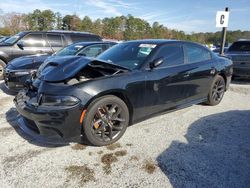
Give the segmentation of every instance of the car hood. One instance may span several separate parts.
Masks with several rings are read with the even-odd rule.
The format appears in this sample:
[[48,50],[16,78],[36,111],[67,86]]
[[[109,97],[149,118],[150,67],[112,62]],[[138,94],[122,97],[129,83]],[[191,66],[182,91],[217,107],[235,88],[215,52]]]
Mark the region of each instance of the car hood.
[[64,81],[73,77],[80,71],[85,67],[88,66],[99,68],[117,70],[130,70],[126,68],[118,65],[112,64],[108,62],[101,60],[95,59],[79,56],[67,56],[59,57],[54,56],[56,57],[50,57],[46,62],[41,65],[38,71],[37,75],[40,80],[51,82],[60,82]]
[[38,67],[50,56],[48,55],[31,55],[29,56],[25,56],[18,58],[15,59],[10,62],[9,65],[15,69],[38,69]]

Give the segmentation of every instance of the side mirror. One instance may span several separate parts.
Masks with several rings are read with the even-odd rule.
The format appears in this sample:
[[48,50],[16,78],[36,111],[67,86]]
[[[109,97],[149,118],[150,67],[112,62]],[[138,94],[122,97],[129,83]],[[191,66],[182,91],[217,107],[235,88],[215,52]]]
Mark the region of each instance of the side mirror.
[[163,57],[159,57],[161,58],[158,58],[154,60],[149,64],[151,70],[152,69],[153,69],[157,67],[163,63],[164,62],[164,58]]
[[24,46],[25,46],[23,41],[19,41],[18,40],[17,45],[21,50],[24,50]]

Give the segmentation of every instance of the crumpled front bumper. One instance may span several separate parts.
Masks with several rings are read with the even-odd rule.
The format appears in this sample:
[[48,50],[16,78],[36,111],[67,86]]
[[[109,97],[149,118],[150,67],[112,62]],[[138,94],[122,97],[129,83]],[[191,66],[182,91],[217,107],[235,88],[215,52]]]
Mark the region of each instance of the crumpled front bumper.
[[60,141],[65,142],[79,142],[81,139],[81,125],[79,120],[82,112],[82,105],[78,104],[72,107],[56,107],[50,108],[52,107],[35,106],[31,104],[32,98],[27,91],[22,90],[18,94],[14,99],[14,102],[17,110],[21,116],[19,119],[19,125],[22,130],[29,135],[39,140],[43,141],[47,141],[51,143]]

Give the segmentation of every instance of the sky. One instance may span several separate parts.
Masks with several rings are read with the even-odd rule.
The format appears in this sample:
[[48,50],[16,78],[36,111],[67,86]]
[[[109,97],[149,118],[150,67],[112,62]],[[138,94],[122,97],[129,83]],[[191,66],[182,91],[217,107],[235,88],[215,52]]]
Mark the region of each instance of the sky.
[[181,30],[187,33],[196,32],[214,32],[222,30],[215,27],[215,19],[217,11],[223,11],[225,7],[229,7],[230,13],[228,30],[250,30],[250,0],[52,0],[0,0],[0,14],[11,12],[29,13],[36,9],[44,10],[46,9],[50,9],[55,12],[59,11],[62,15],[71,14],[75,14],[82,18],[88,16],[94,20],[98,18],[112,17],[130,14],[136,17],[142,18],[152,24],[152,23],[156,21],[171,29]]

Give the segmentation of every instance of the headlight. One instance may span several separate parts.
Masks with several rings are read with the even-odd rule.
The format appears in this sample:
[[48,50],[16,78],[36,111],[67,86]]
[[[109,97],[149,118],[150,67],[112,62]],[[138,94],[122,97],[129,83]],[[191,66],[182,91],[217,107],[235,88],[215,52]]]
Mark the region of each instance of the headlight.
[[41,105],[46,106],[73,106],[79,103],[81,101],[77,98],[72,96],[57,96],[43,95],[41,99]]

